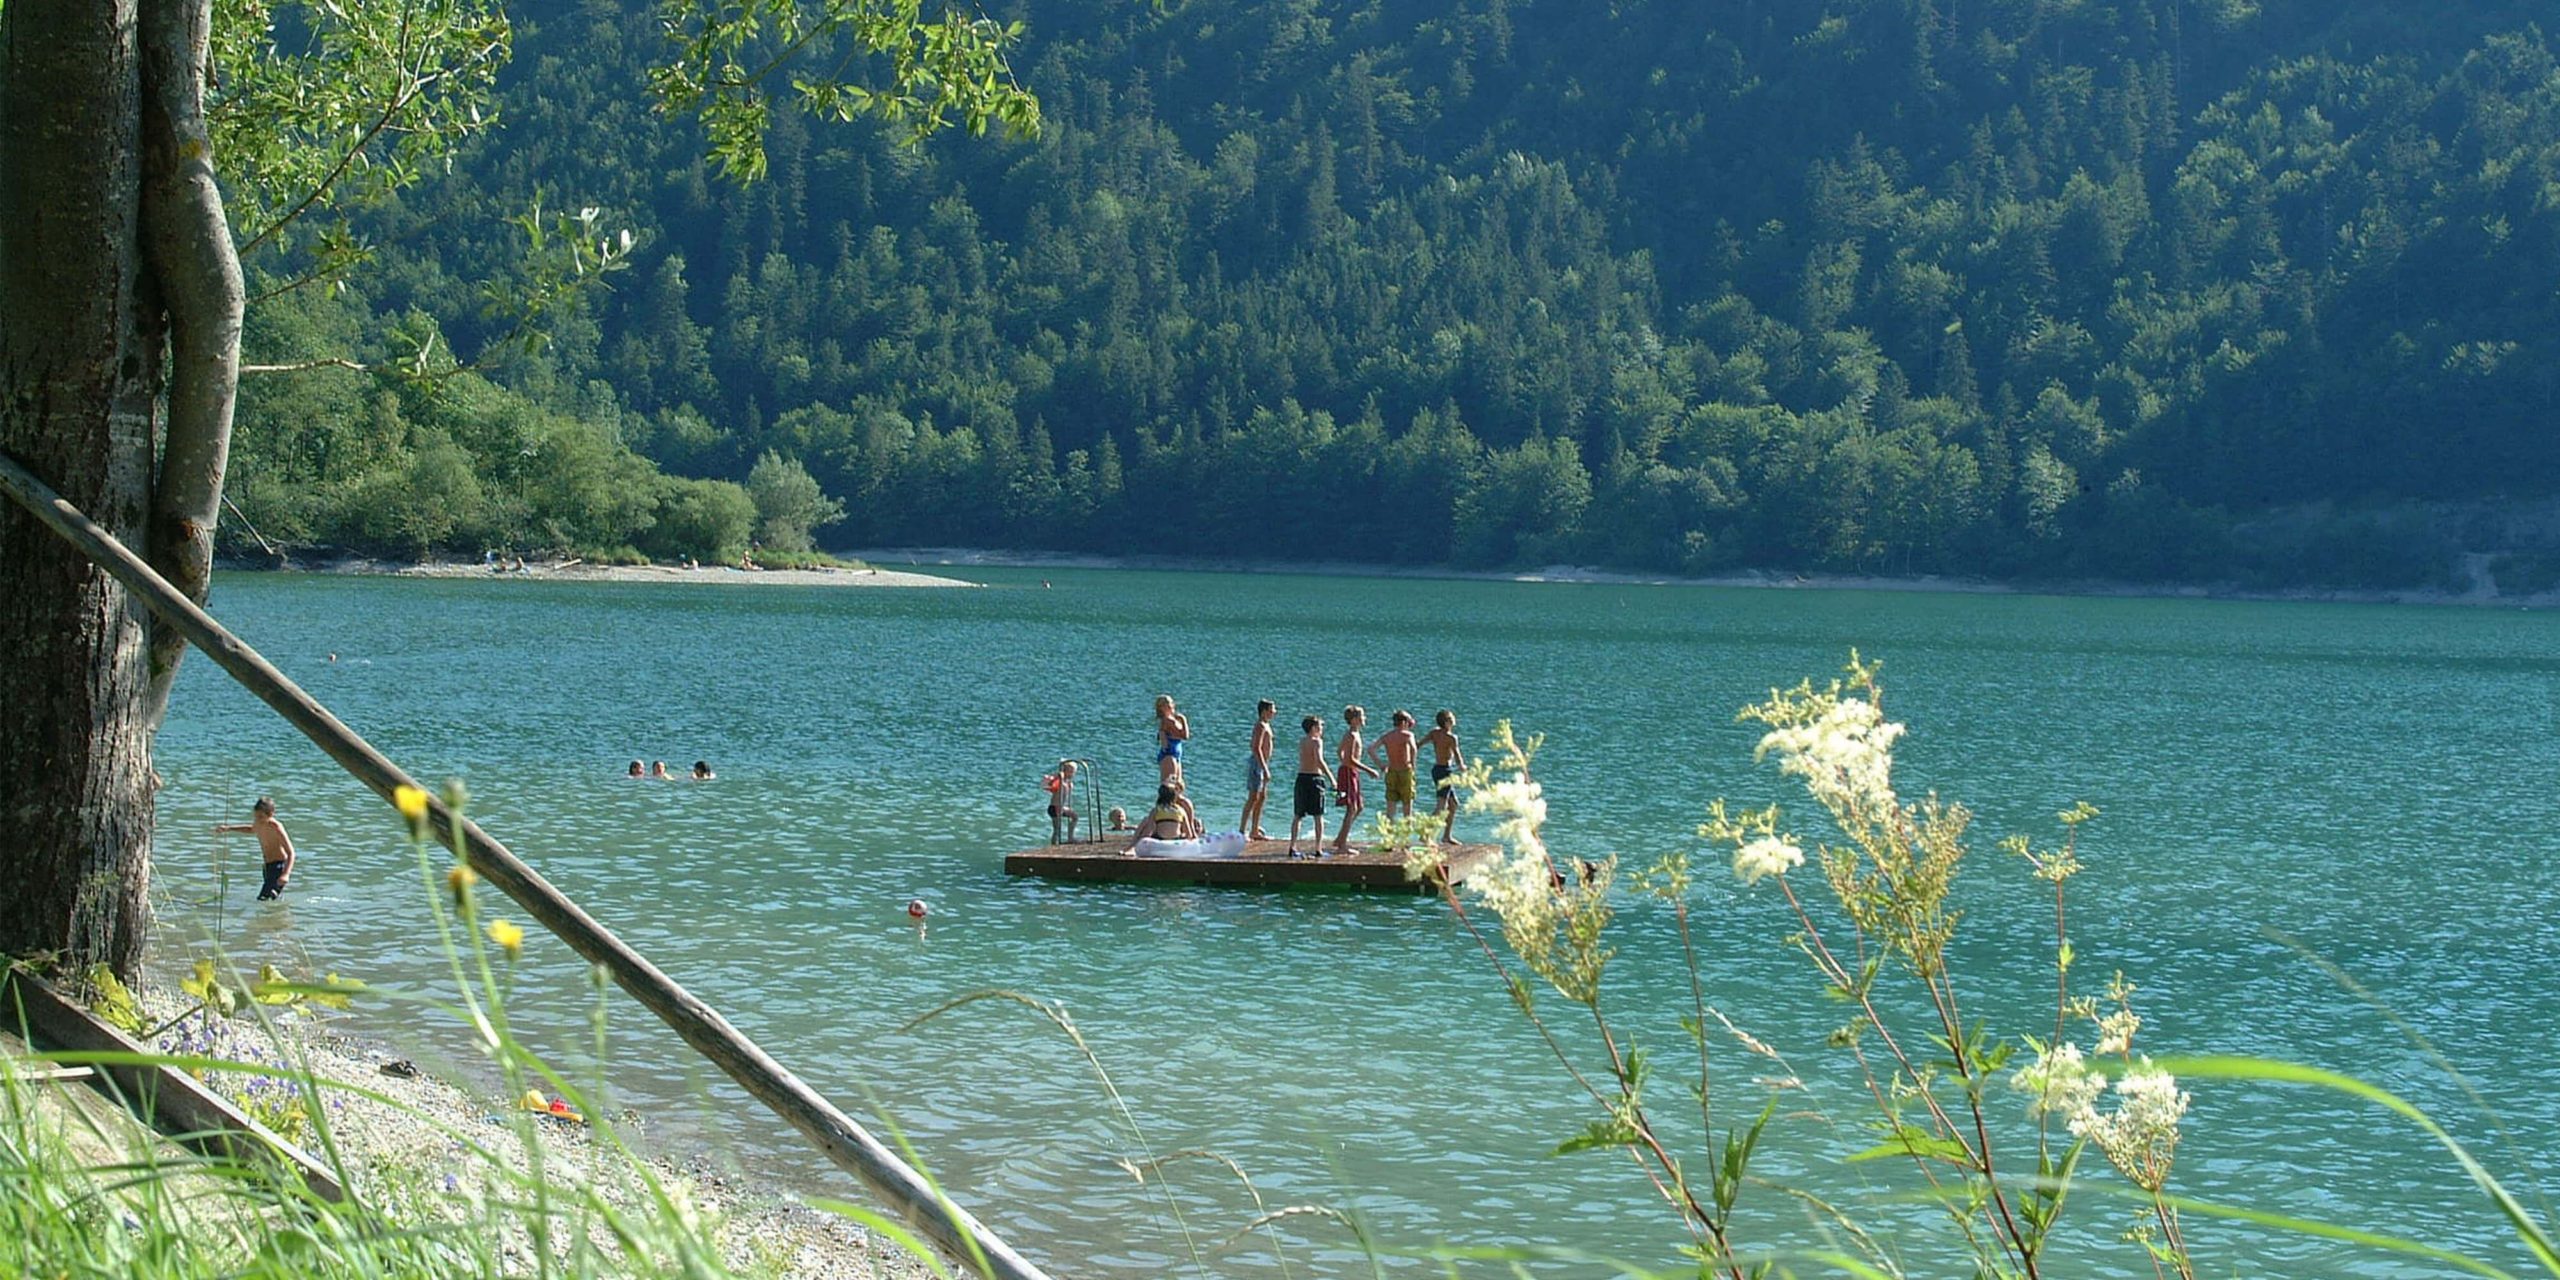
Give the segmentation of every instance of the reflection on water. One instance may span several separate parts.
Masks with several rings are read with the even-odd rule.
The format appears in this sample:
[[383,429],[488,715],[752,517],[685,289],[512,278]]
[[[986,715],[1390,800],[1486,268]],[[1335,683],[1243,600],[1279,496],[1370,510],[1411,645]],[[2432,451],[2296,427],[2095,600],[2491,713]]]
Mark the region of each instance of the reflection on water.
[[[2031,1032],[2050,958],[2050,912],[1989,844],[2083,798],[2103,808],[2072,891],[2080,974],[2123,969],[2141,984],[2153,1050],[2270,1053],[2358,1071],[2490,1132],[2421,1051],[2271,935],[2271,925],[2350,971],[2470,1069],[2514,1133],[2550,1133],[2560,1082],[2541,1033],[2554,1003],[2553,622],[2542,613],[1092,572],[983,573],[998,590],[935,592],[225,576],[214,607],[296,679],[419,775],[466,777],[476,817],[629,940],[856,1113],[885,1112],[955,1190],[1027,1251],[1078,1275],[1152,1276],[1188,1263],[1182,1233],[1158,1193],[1114,1166],[1133,1144],[1081,1056],[1026,1008],[988,1001],[905,1026],[954,996],[996,987],[1064,1001],[1159,1150],[1208,1146],[1241,1161],[1270,1203],[1329,1202],[1397,1241],[1564,1242],[1667,1262],[1678,1229],[1621,1161],[1547,1154],[1590,1119],[1444,908],[1426,899],[1051,884],[1005,878],[1001,855],[1045,838],[1039,777],[1063,754],[1098,759],[1107,802],[1135,805],[1152,776],[1150,696],[1170,691],[1193,717],[1192,780],[1206,816],[1233,821],[1253,698],[1338,723],[1342,705],[1457,711],[1472,745],[1502,716],[1551,735],[1543,766],[1560,850],[1641,860],[1686,847],[1708,799],[1789,800],[1731,714],[1773,684],[1835,669],[1851,644],[1884,659],[1907,791],[1931,787],[1978,808],[1981,856],[1962,881],[1964,994],[2005,1033]],[[197,661],[162,738],[164,937],[216,935],[239,956],[432,991],[441,963],[397,820],[261,707]],[[2182,1161],[2190,1192],[2494,1250],[2497,1235],[2419,1139],[2322,1097],[2204,1086]],[[1761,1172],[1851,1201],[1901,1191],[1895,1171],[1834,1161],[1869,1142],[1851,1065],[1821,1045],[1839,1012],[1821,999],[1772,896],[1706,875],[1696,910],[1710,997],[1817,1083],[1773,1130]],[[625,1002],[614,1001],[612,1083],[660,1141],[709,1145],[757,1167],[806,1166],[788,1134]],[[1638,1041],[1677,1058],[1678,956],[1659,908],[1629,900],[1608,988]],[[528,944],[517,1009],[564,1060],[583,1060],[590,995],[582,965],[544,938]],[[2398,1276],[2404,1264],[2198,1226],[2209,1270]],[[273,792],[304,857],[285,906],[256,906],[254,852],[199,833]],[[1219,1168],[1176,1166],[1184,1217],[1213,1242],[1252,1216],[1248,1196]],[[2094,1201],[2064,1250],[2074,1275],[2148,1274]],[[1759,1192],[1745,1236],[1801,1239],[1806,1223],[1777,1193]],[[1757,1108],[1740,1053],[1724,1046],[1720,1124]],[[626,781],[631,758],[715,765],[715,783]],[[1269,1256],[1248,1240],[1216,1268],[1265,1275]],[[903,915],[910,897],[933,904],[929,932]],[[1318,1263],[1348,1242],[1311,1227]],[[1681,1115],[1668,1075],[1654,1102]]]

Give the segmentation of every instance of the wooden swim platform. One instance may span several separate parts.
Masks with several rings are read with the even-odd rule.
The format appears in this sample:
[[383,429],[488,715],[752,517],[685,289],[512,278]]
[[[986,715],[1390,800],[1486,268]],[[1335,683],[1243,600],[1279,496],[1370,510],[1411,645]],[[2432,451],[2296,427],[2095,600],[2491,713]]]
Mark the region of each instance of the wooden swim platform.
[[[1290,857],[1283,840],[1250,841],[1241,855],[1223,858],[1144,858],[1123,854],[1129,842],[1123,839],[1050,845],[1009,854],[1005,860],[1006,873],[1070,880],[1167,883],[1212,886],[1259,887],[1328,887],[1409,893],[1436,892],[1436,888],[1405,878],[1402,853],[1383,853],[1369,847],[1347,856]],[[1442,847],[1453,883],[1460,882],[1497,850],[1492,844],[1462,844]]]

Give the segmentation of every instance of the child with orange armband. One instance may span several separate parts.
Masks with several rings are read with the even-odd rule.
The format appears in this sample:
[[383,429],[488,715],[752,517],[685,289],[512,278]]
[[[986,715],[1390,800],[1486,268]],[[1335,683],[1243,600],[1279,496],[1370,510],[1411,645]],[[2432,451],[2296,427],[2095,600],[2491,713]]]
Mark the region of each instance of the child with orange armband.
[[1048,794],[1047,811],[1052,823],[1051,843],[1056,844],[1070,841],[1074,838],[1078,815],[1072,806],[1077,765],[1072,760],[1062,760],[1056,773],[1044,776],[1042,787]]

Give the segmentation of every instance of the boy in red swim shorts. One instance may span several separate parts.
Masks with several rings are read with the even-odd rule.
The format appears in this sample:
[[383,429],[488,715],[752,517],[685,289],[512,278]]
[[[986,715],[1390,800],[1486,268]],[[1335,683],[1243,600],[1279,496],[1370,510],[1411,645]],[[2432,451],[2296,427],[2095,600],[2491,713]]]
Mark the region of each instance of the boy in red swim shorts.
[[1339,855],[1353,852],[1347,844],[1348,834],[1364,806],[1360,775],[1364,772],[1375,776],[1378,771],[1364,759],[1365,746],[1360,730],[1365,721],[1365,710],[1357,705],[1350,705],[1344,711],[1346,731],[1337,744],[1337,762],[1335,784],[1342,813],[1341,826],[1331,851]]

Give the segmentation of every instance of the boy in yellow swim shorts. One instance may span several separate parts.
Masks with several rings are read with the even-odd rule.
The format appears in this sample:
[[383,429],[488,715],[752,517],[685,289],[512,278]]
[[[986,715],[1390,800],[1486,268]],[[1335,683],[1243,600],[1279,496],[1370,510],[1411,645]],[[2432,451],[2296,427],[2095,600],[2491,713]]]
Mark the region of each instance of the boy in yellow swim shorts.
[[1385,817],[1410,817],[1416,797],[1416,766],[1419,743],[1414,731],[1415,719],[1409,712],[1399,709],[1392,714],[1392,730],[1381,737],[1373,749],[1384,757]]

